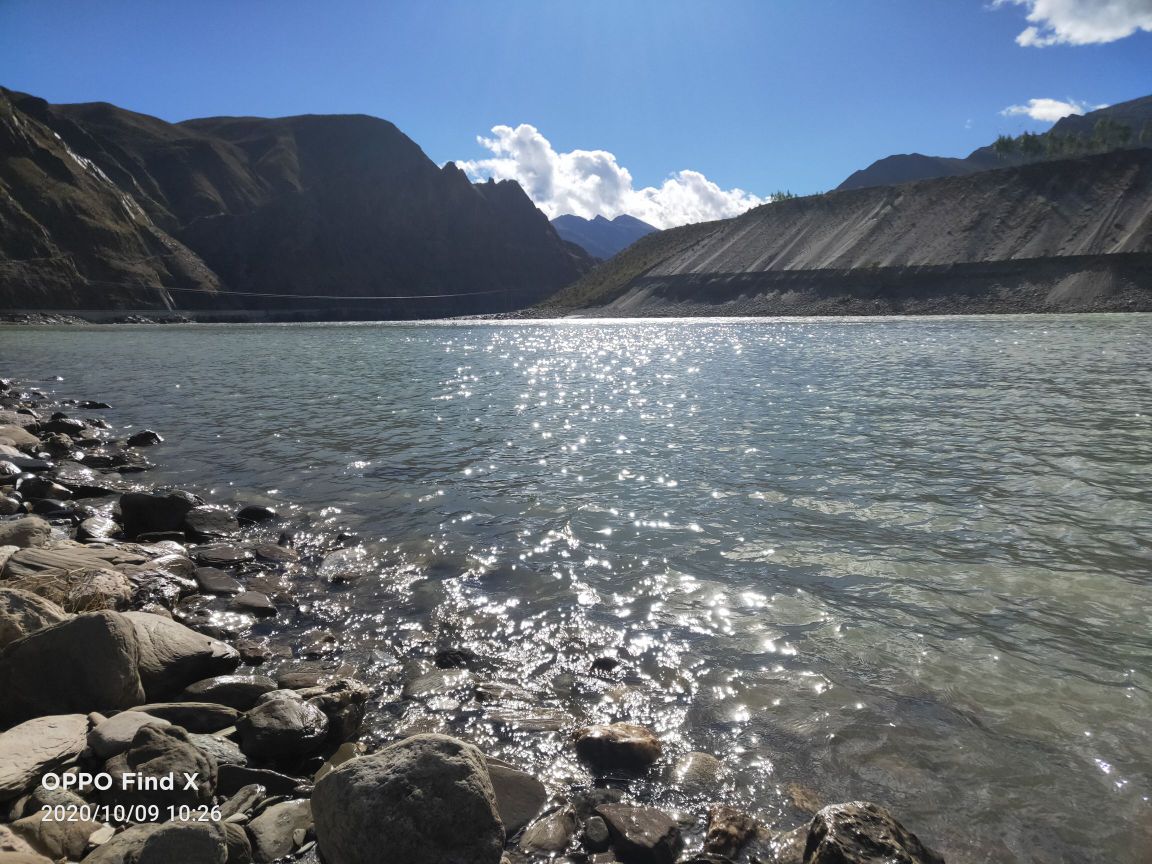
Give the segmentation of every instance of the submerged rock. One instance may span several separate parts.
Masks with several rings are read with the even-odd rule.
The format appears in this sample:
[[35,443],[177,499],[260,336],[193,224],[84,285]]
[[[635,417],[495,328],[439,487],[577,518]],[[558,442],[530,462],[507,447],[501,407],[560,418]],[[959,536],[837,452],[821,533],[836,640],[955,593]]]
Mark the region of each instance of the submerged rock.
[[446,736],[426,734],[405,739],[373,755],[349,761],[319,781],[313,794],[312,803],[320,852],[327,864],[376,864],[386,849],[389,859],[408,864],[499,864],[505,838],[483,754],[474,746]]
[[233,536],[239,529],[239,524],[230,512],[218,507],[208,505],[195,507],[187,513],[184,519],[183,527],[189,538],[197,542],[207,542]]
[[154,431],[146,429],[130,436],[127,440],[126,445],[130,447],[145,447],[154,446],[164,442],[164,438]]
[[652,731],[643,726],[629,723],[615,723],[607,725],[595,725],[578,729],[574,736],[577,756],[595,771],[602,773],[622,772],[627,773],[642,773],[661,757],[663,745]]
[[680,830],[676,822],[668,815],[653,807],[622,804],[608,804],[597,807],[597,814],[605,820],[609,830],[612,848],[622,860],[639,864],[673,864],[683,844]]
[[278,517],[278,513],[274,509],[258,505],[249,505],[242,508],[236,515],[237,520],[242,524],[253,524],[260,523],[272,520]]

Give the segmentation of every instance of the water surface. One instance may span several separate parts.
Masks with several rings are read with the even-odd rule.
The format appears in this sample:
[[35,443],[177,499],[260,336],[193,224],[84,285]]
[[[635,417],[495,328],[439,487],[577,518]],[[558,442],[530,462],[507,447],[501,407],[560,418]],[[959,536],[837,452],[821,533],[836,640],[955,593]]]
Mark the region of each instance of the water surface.
[[[40,381],[59,395],[108,400],[119,428],[149,426],[167,436],[149,480],[209,491],[222,500],[276,502],[306,532],[356,531],[364,541],[363,577],[346,587],[289,572],[280,583],[301,608],[283,618],[277,638],[297,649],[319,628],[340,634],[344,650],[334,658],[383,688],[371,734],[378,740],[416,729],[441,729],[470,738],[547,776],[556,790],[588,780],[548,721],[635,720],[659,728],[675,753],[701,749],[722,757],[731,770],[719,795],[690,796],[655,781],[633,786],[635,796],[699,815],[709,797],[743,804],[783,828],[804,820],[803,803],[871,799],[893,808],[921,837],[957,862],[1140,862],[1152,859],[1152,703],[1148,678],[1152,647],[1152,421],[1152,315],[827,321],[546,322],[502,324],[0,328],[0,366],[5,374]],[[532,701],[481,704],[458,694],[402,702],[398,690],[413,661],[445,643],[470,646],[483,658],[480,678],[525,688]],[[622,663],[612,676],[592,676],[588,664],[608,654]]]

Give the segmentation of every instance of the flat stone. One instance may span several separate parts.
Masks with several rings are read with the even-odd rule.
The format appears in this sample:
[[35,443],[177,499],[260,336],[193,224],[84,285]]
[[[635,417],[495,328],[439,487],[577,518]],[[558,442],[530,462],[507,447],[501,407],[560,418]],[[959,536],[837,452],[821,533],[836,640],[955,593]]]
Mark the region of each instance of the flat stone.
[[239,531],[239,524],[231,513],[221,508],[214,506],[200,506],[194,508],[187,513],[184,519],[183,527],[189,538],[197,542],[207,542],[233,536]]
[[683,844],[680,830],[675,820],[656,808],[623,804],[600,805],[595,812],[605,820],[609,830],[612,848],[621,859],[639,864],[673,864]]
[[277,614],[276,606],[267,595],[256,591],[245,591],[233,597],[232,602],[232,608],[239,612],[253,615],[258,618],[273,617]]
[[102,760],[106,760],[129,749],[139,729],[144,725],[165,726],[170,725],[169,721],[156,716],[141,712],[128,710],[115,715],[96,725],[87,735],[87,745],[94,755]]
[[299,561],[299,555],[293,548],[270,543],[259,543],[252,548],[257,560],[268,562],[285,564]]
[[224,571],[214,567],[199,567],[195,572],[195,578],[201,590],[206,593],[228,595],[241,593],[243,589],[242,584]]
[[51,542],[39,547],[22,549],[10,558],[4,566],[3,578],[15,579],[47,571],[60,574],[81,570],[115,569],[122,565],[143,564],[149,560],[147,556],[132,551],[111,546],[98,546],[84,545],[68,540]]
[[36,594],[3,584],[0,588],[0,649],[12,642],[24,636],[69,619],[71,616],[55,603]]
[[188,701],[211,702],[226,705],[241,711],[246,711],[252,708],[263,694],[277,689],[276,683],[269,678],[261,676],[225,675],[203,680],[190,685],[181,693],[180,698]]
[[252,842],[253,858],[259,864],[269,864],[291,853],[296,846],[293,834],[298,830],[308,831],[313,822],[310,802],[305,799],[285,802],[271,806],[249,823],[247,829]]
[[36,718],[20,724],[0,734],[0,802],[21,796],[36,784],[42,774],[77,756],[85,747],[90,723],[85,714],[68,714]]
[[194,547],[190,552],[194,559],[204,566],[217,567],[237,566],[253,559],[253,552],[242,547],[226,544],[212,544],[210,545]]
[[167,720],[173,724],[195,733],[212,733],[234,726],[240,717],[240,713],[231,707],[214,703],[198,702],[176,702],[172,703],[159,703],[140,705],[134,710]]

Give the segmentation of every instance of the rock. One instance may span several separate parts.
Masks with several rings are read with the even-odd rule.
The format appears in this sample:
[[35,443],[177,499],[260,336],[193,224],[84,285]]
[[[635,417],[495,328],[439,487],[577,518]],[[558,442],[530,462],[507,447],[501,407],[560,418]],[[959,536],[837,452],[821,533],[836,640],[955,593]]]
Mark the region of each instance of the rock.
[[530,854],[537,853],[554,854],[563,852],[569,845],[576,829],[576,817],[572,807],[563,807],[545,816],[532,825],[525,831],[518,844],[519,849]]
[[5,460],[17,466],[21,471],[36,472],[51,470],[56,464],[52,461],[33,457],[8,455]]
[[603,852],[609,849],[610,843],[610,833],[606,823],[601,816],[591,816],[584,822],[582,840],[584,845],[590,852]]
[[0,574],[2,574],[9,559],[19,552],[20,552],[20,548],[13,546],[0,546]]
[[122,493],[128,488],[125,482],[118,477],[98,474],[90,468],[73,461],[61,461],[51,473],[52,479],[72,492],[73,497],[80,498],[102,497]]
[[264,642],[254,639],[243,639],[237,641],[234,646],[240,654],[242,663],[252,666],[261,666],[272,658],[272,652]]
[[810,823],[803,859],[806,864],[871,864],[877,862],[896,864],[943,864],[944,860],[941,856],[924,846],[916,836],[904,828],[886,809],[866,801],[831,805],[820,810]]
[[70,613],[90,612],[103,609],[122,610],[127,609],[134,593],[130,580],[120,571],[102,568],[89,569],[78,569],[65,572],[44,571],[26,576],[10,579],[7,584],[48,599]]
[[574,737],[578,757],[599,773],[621,772],[626,773],[643,773],[662,755],[662,744],[652,731],[640,725],[627,723],[616,723],[608,725],[595,725],[578,729]]
[[254,861],[251,841],[247,832],[242,825],[231,823],[223,823],[226,834],[227,854],[227,864],[250,864]]
[[337,653],[340,649],[340,642],[337,636],[329,631],[317,631],[308,642],[301,645],[299,650],[302,657],[310,659],[316,659]]
[[43,519],[33,516],[0,523],[0,546],[16,546],[20,548],[26,548],[43,545],[50,539],[52,530],[51,525]]
[[111,519],[100,515],[83,520],[78,527],[76,535],[77,540],[88,542],[93,541],[102,541],[107,540],[120,532],[120,525]]
[[334,584],[341,584],[355,581],[372,573],[379,564],[362,545],[335,551],[325,557],[317,570],[317,577]]
[[149,699],[163,698],[178,692],[193,682],[232,672],[240,663],[239,654],[227,644],[190,629],[177,622],[151,614],[130,612],[125,615],[135,628],[139,643],[140,677]]
[[64,859],[79,860],[87,848],[90,835],[101,827],[100,823],[81,819],[77,817],[75,821],[46,819],[46,812],[42,811],[14,822],[10,827],[34,849],[54,860]]
[[252,548],[258,560],[271,563],[286,564],[295,562],[299,560],[299,553],[291,548],[270,543],[259,543]]
[[149,557],[138,552],[114,546],[94,546],[81,544],[70,540],[49,542],[45,546],[24,548],[9,558],[4,568],[3,577],[9,579],[17,579],[45,572],[57,575],[83,570],[114,569],[127,565],[139,565],[147,562]]
[[134,710],[164,719],[190,732],[201,733],[211,733],[234,726],[240,717],[239,711],[224,705],[201,702],[175,702],[173,703],[153,703],[139,706]]
[[304,690],[319,686],[322,681],[332,680],[333,675],[317,671],[289,671],[278,674],[276,681],[279,689]]
[[402,690],[401,697],[406,700],[411,699],[425,699],[473,690],[475,682],[474,676],[466,669],[434,669],[406,682]]
[[681,832],[675,820],[656,808],[623,804],[606,804],[597,808],[597,814],[605,820],[610,833],[612,849],[622,860],[639,864],[673,864],[682,846]]
[[489,775],[496,799],[499,814],[508,836],[512,836],[520,832],[538,814],[549,797],[543,784],[534,777],[524,772],[488,762]]
[[708,812],[708,825],[704,848],[706,852],[725,856],[735,859],[743,847],[759,833],[760,827],[755,819],[735,808],[724,805],[718,805],[710,808]]
[[168,492],[131,492],[120,495],[119,504],[125,533],[129,538],[152,532],[181,531],[186,515],[195,507],[202,503],[198,497],[179,491]]
[[250,785],[259,785],[272,795],[284,795],[291,794],[306,781],[276,771],[233,765],[223,764],[219,766],[217,790],[220,794],[227,795],[235,794],[244,787]]
[[317,782],[333,770],[351,759],[363,755],[364,750],[363,745],[357,742],[347,742],[342,744],[332,756],[328,758],[313,776],[313,782]]
[[228,799],[220,808],[221,816],[225,820],[232,816],[239,814],[251,814],[255,808],[266,796],[265,788],[257,784],[251,784],[240,789],[232,795]]
[[236,515],[237,520],[242,524],[256,524],[272,520],[278,518],[278,513],[273,509],[258,505],[249,505],[242,508]]
[[373,864],[380,860],[380,850],[388,850],[389,859],[408,864],[499,864],[505,837],[483,754],[472,745],[442,735],[417,735],[392,745],[371,756],[351,760],[322,779],[315,787],[312,802],[319,852],[328,864]]
[[16,448],[37,447],[40,443],[38,438],[19,426],[13,425],[0,425],[0,439],[6,439],[12,443]]
[[0,585],[0,649],[12,642],[24,636],[69,619],[71,616],[53,602],[36,594],[6,585]]
[[168,720],[142,712],[128,710],[121,712],[99,723],[87,735],[87,746],[98,759],[106,760],[129,749],[137,733],[142,726],[150,725],[163,727],[170,725]]
[[202,592],[212,594],[240,594],[243,590],[243,586],[226,572],[215,567],[200,567],[195,570],[195,578]]
[[119,613],[104,611],[85,614],[35,632],[7,646],[0,657],[0,722],[15,722],[39,715],[128,708],[143,702],[144,692],[139,670],[140,648],[132,620]]
[[248,550],[237,546],[226,544],[212,544],[204,546],[195,547],[189,551],[195,559],[202,565],[212,567],[222,567],[235,566],[252,560],[253,554]]
[[136,540],[141,543],[149,543],[170,542],[183,543],[188,539],[183,531],[156,531],[154,532],[147,532],[137,535]]
[[312,825],[311,803],[305,799],[285,802],[271,806],[248,824],[247,829],[251,840],[254,861],[260,864],[267,864],[291,853],[296,846],[293,835],[296,830],[307,831]]
[[475,669],[479,661],[478,655],[473,651],[465,647],[458,648],[443,648],[438,650],[434,657],[434,662],[437,668],[444,669]]
[[78,755],[85,747],[89,724],[84,713],[41,717],[27,721],[0,734],[0,802],[21,796],[36,784],[42,774],[52,770]]
[[366,703],[370,695],[370,689],[361,682],[351,678],[340,678],[319,686],[303,688],[298,691],[300,696],[322,710],[329,719],[329,740],[342,742],[352,739],[359,734],[365,714]]
[[133,568],[126,574],[132,589],[132,606],[139,610],[149,606],[159,606],[170,612],[184,597],[196,592],[197,586],[194,580],[179,576],[158,568],[154,570],[145,570]]
[[128,828],[84,858],[84,864],[227,864],[227,838],[224,825],[214,822],[197,822],[174,820],[169,822],[139,824]]
[[[262,702],[239,718],[236,724],[242,751],[252,759],[269,760],[298,758],[314,751],[324,742],[328,731],[328,719],[322,710],[300,698],[294,691],[283,690],[265,694]],[[268,698],[283,693],[282,697]]]
[[71,491],[46,477],[40,476],[32,476],[20,480],[17,485],[18,491],[29,501],[48,499],[56,501],[63,501],[72,497]]
[[[0,516],[5,516],[14,515],[20,511],[20,502],[13,498],[6,495],[0,495]],[[10,548],[15,550],[19,547],[6,547],[0,546],[0,548]],[[0,464],[1,469],[3,463]]]
[[232,598],[232,607],[235,611],[253,615],[259,618],[274,617],[277,613],[276,606],[267,595],[256,591],[245,591]]
[[212,803],[217,777],[217,767],[214,760],[193,745],[184,729],[174,726],[143,725],[138,729],[128,749],[106,761],[104,771],[117,778],[132,774],[144,778],[139,785],[147,784],[147,778],[170,778],[172,788],[120,788],[121,783],[114,783],[112,789],[101,793],[102,801],[110,805],[126,805],[195,806]]
[[88,427],[83,421],[65,417],[50,420],[46,423],[41,424],[40,429],[42,433],[57,433],[72,436],[78,436]]
[[211,757],[216,761],[218,768],[225,765],[244,767],[248,766],[248,760],[236,743],[218,734],[200,733],[193,733],[189,732],[189,740],[200,750]]
[[145,447],[154,446],[164,442],[164,438],[154,431],[146,429],[132,435],[127,439],[126,444],[129,447]]
[[215,677],[196,682],[188,687],[180,694],[180,698],[191,701],[211,702],[229,706],[240,711],[249,710],[255,705],[260,696],[277,688],[276,683],[269,678],[260,676],[227,675]]
[[52,864],[51,860],[35,852],[29,844],[6,825],[0,824],[0,864]]
[[238,532],[239,524],[232,514],[221,508],[214,506],[200,506],[194,508],[187,513],[184,519],[183,528],[189,538],[196,542],[208,542],[232,536]]
[[702,794],[714,791],[719,787],[724,765],[712,755],[701,752],[690,752],[679,758],[670,772],[670,784],[687,794]]
[[77,403],[77,407],[87,410],[103,410],[110,409],[114,407],[107,403],[101,401],[87,400],[83,400]]

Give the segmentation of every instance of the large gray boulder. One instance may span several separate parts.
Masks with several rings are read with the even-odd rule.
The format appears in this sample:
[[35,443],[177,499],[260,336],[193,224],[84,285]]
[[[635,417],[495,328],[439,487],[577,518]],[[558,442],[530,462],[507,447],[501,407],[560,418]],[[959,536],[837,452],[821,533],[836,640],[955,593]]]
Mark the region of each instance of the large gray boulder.
[[34,593],[3,585],[0,589],[0,649],[29,634],[69,619],[71,616],[53,602]]
[[313,793],[312,809],[320,852],[327,864],[376,864],[387,849],[388,859],[412,864],[499,864],[505,838],[483,753],[470,744],[442,735],[422,734],[400,741],[370,756],[350,760],[320,780]]
[[129,828],[84,858],[85,864],[224,864],[227,860],[227,838],[224,825],[214,822],[192,822],[175,820],[170,822],[140,824]]
[[934,851],[924,846],[918,838],[902,826],[889,811],[875,804],[866,802],[852,802],[827,806],[818,812],[809,826],[803,861],[807,864],[917,864],[944,864],[944,859]]
[[0,522],[0,546],[11,545],[23,548],[42,546],[51,538],[51,524],[35,515],[23,518],[4,522]]
[[239,653],[227,644],[200,633],[170,619],[144,612],[129,612],[124,615],[134,627],[139,644],[140,677],[149,700],[158,700],[177,693],[191,683],[233,671],[240,663]]
[[104,771],[116,778],[134,775],[145,778],[174,778],[173,788],[142,791],[139,787],[121,788],[119,782],[101,795],[106,804],[178,806],[194,807],[204,804],[211,804],[217,779],[217,767],[214,759],[194,745],[184,729],[174,726],[143,725],[138,729],[128,749],[105,762]]
[[23,723],[0,734],[0,802],[21,796],[37,783],[40,776],[76,756],[84,749],[89,727],[88,718],[81,713],[36,718]]
[[140,652],[133,623],[119,612],[102,611],[81,615],[31,634],[8,645],[0,654],[0,724],[18,722],[35,716],[125,709],[144,701],[144,692],[139,671]]

